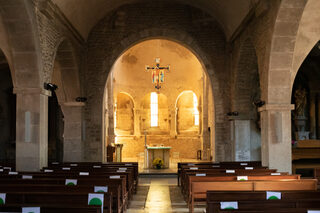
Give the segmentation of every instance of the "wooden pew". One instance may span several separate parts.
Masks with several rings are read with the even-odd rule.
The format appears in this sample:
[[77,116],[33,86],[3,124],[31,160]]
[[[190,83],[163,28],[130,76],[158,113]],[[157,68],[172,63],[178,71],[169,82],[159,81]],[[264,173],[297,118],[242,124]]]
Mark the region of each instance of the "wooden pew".
[[[184,185],[188,186],[184,189],[182,190],[185,192],[183,193],[188,195],[187,200],[190,195],[191,189],[191,183],[194,182],[204,182],[223,181],[237,181],[237,177],[239,177],[235,175],[225,176],[211,176],[210,174],[207,176],[198,176],[192,175],[188,176],[188,180],[187,184]],[[248,180],[288,180],[292,179],[294,180],[298,180],[300,179],[300,175],[250,175],[252,176],[247,176]]]
[[[52,184],[54,185],[42,184],[23,184],[16,183],[12,184],[0,184],[0,192],[2,193],[15,192],[64,192],[68,193],[70,192],[77,193],[75,192],[86,193],[94,193],[94,186],[92,185],[81,185],[71,186]],[[112,207],[114,211],[119,213],[123,211],[123,208],[122,203],[120,198],[121,190],[119,185],[109,185],[108,188],[109,195],[112,196]]]
[[[84,178],[77,179],[78,181],[77,186],[65,186],[65,179],[59,178],[53,178],[47,177],[49,178],[33,179],[13,179],[9,178],[5,179],[0,179],[0,184],[6,186],[6,185],[10,186],[14,184],[18,188],[20,185],[25,186],[27,185],[31,187],[36,187],[36,185],[45,185],[48,189],[49,185],[55,186],[59,189],[58,187],[70,187],[69,190],[75,190],[71,188],[80,187],[88,187],[92,190],[94,186],[108,186],[112,193],[113,200],[114,206],[117,212],[120,211],[120,212],[125,210],[128,204],[128,200],[123,191],[124,179],[105,179],[107,178],[99,179],[95,178],[93,179],[88,177]],[[11,190],[14,190],[14,187],[11,187]]]
[[[88,205],[86,206],[69,206],[56,204],[54,205],[45,205],[41,204],[36,206],[40,207],[41,213],[58,213],[56,212],[63,213],[101,213],[101,207],[99,206]],[[3,212],[21,212],[22,210],[22,205],[12,204],[10,205],[0,205],[0,211]],[[23,205],[23,207],[32,207],[34,206],[27,205]]]
[[263,181],[228,181],[196,182],[191,182],[191,190],[188,203],[190,212],[194,212],[194,203],[199,202],[203,203],[206,199],[206,193],[208,190],[221,191],[269,191],[276,190],[274,191],[285,190],[289,191],[294,190],[304,190],[317,191],[317,180],[313,179],[307,180],[289,180],[281,181],[283,180]]
[[181,173],[183,170],[184,169],[190,167],[204,167],[211,168],[214,166],[218,166],[221,168],[242,168],[246,166],[251,167],[261,168],[261,162],[259,161],[254,161],[246,162],[248,161],[244,161],[242,162],[222,162],[218,163],[214,162],[179,162],[178,165],[178,174],[177,179],[178,185],[179,187],[181,178]]
[[[37,206],[41,205],[49,206],[49,205],[53,206],[57,205],[69,207],[75,206],[79,206],[79,207],[88,205],[88,193],[78,193],[80,192],[75,193],[69,192],[70,193],[62,192],[7,192],[6,195],[6,205],[24,206],[28,205]],[[104,193],[104,202],[103,204],[104,212],[112,213],[112,202],[111,197],[109,193]]]

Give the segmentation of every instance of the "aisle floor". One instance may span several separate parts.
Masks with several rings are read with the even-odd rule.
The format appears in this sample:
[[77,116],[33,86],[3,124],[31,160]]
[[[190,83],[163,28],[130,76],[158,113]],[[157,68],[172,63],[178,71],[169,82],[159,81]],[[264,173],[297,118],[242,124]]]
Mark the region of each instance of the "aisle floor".
[[[127,213],[172,213],[189,212],[187,204],[184,200],[179,187],[177,185],[177,177],[146,177],[144,178],[139,178],[139,184],[137,192],[133,197],[129,204],[129,209],[128,207]],[[205,212],[205,206],[198,206],[194,209],[196,213],[201,213]]]

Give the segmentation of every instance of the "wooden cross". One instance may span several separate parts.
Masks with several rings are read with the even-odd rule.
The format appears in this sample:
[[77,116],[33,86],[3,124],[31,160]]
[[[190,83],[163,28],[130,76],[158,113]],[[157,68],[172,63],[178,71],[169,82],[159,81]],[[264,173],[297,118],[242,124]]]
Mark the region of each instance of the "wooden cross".
[[160,84],[163,83],[164,83],[164,70],[170,71],[170,67],[169,65],[165,67],[160,66],[160,58],[157,58],[155,59],[156,65],[155,67],[151,67],[148,65],[146,65],[146,71],[152,70],[152,81],[155,85],[156,90],[161,88]]

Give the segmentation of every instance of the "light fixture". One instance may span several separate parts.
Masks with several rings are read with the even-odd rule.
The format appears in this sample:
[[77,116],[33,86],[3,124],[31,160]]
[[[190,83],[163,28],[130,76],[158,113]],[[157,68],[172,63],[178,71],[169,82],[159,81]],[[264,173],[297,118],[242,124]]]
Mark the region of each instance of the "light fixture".
[[44,89],[52,91],[54,91],[59,87],[57,85],[50,83],[44,83]]
[[76,100],[76,102],[86,102],[87,100],[87,98],[85,97],[78,97],[74,100]]
[[263,107],[261,106],[265,105],[265,101],[259,100],[255,101],[252,103],[257,107]]

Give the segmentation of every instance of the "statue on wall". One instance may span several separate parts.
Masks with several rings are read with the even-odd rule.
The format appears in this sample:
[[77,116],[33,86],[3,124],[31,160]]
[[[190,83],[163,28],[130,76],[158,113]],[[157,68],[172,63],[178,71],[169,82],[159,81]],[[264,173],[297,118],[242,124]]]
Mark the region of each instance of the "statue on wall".
[[307,103],[307,99],[306,95],[307,93],[305,88],[302,88],[301,85],[297,90],[296,89],[294,94],[295,100],[295,115],[298,116],[305,116],[305,108]]

